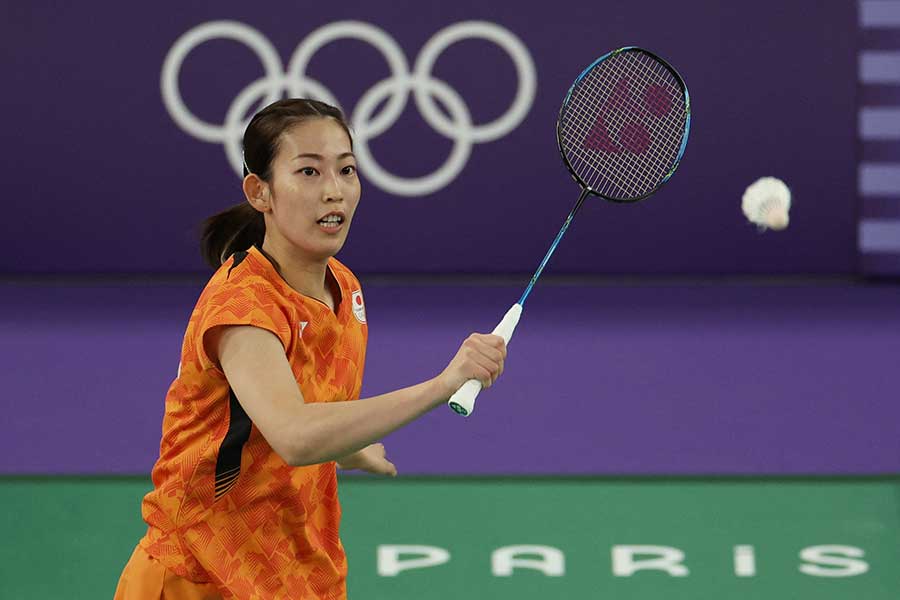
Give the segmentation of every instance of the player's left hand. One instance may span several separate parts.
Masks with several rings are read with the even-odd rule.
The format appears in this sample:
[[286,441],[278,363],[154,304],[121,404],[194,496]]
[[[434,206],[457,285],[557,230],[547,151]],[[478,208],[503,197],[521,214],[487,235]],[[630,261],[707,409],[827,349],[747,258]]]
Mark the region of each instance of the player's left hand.
[[378,475],[383,475],[393,477],[397,476],[397,470],[395,465],[386,459],[386,451],[383,443],[376,443],[370,445],[355,453],[347,456],[337,462],[338,467],[345,470],[349,470],[353,469],[360,470]]

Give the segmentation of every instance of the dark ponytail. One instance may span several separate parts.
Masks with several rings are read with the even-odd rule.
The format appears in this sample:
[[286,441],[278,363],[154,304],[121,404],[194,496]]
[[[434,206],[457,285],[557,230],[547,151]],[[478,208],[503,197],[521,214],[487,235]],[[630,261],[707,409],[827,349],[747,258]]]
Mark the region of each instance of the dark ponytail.
[[236,252],[246,250],[252,246],[261,246],[265,235],[265,226],[263,214],[255,209],[246,201],[208,218],[203,223],[201,238],[201,252],[205,261],[213,268],[217,268]]
[[[243,141],[244,165],[244,176],[252,172],[264,181],[271,183],[271,168],[282,134],[295,125],[312,118],[331,118],[337,121],[346,132],[352,144],[352,137],[347,123],[340,109],[319,101],[307,99],[287,99],[274,102],[263,109],[252,118],[245,131]],[[202,226],[201,241],[201,255],[210,266],[217,268],[236,252],[243,251],[255,245],[261,247],[265,236],[264,215],[245,201],[205,220]]]

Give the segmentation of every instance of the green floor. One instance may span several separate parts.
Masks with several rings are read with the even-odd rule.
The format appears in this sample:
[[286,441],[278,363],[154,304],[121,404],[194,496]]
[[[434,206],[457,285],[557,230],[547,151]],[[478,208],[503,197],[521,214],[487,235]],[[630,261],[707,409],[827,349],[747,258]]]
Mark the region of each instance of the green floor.
[[[384,481],[343,479],[340,492],[344,509],[343,537],[350,561],[349,596],[355,600],[380,599],[539,598],[690,599],[896,600],[900,595],[900,479],[738,479],[403,479]],[[8,478],[0,478],[0,502],[3,506],[0,593],[1,599],[111,598],[118,575],[144,528],[139,516],[139,503],[150,482],[143,478]],[[438,566],[409,568],[426,554],[436,556],[445,552],[449,559]],[[513,557],[512,563],[502,558],[504,546],[544,546]],[[664,552],[670,557],[656,568],[641,568]],[[398,546],[431,546],[405,555]]]

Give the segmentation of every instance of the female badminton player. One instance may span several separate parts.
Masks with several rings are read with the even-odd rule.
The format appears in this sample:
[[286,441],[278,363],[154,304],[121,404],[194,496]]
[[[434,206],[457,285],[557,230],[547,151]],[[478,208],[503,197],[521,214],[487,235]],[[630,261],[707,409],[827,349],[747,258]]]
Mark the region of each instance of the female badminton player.
[[397,472],[377,440],[445,402],[465,381],[475,378],[489,387],[502,372],[507,349],[499,336],[471,334],[438,376],[417,385],[359,401],[367,338],[366,314],[360,284],[351,271],[334,257],[346,240],[361,193],[349,128],[339,109],[313,100],[294,99],[275,102],[254,116],[244,134],[245,175],[242,188],[247,201],[206,221],[202,253],[217,269],[200,296],[186,329],[178,375],[166,395],[160,456],[152,471],[153,490],[143,499],[142,514],[149,527],[120,576],[115,598],[125,600],[151,598],[346,599],[346,559],[339,535],[340,508],[337,495],[336,467],[393,476]]

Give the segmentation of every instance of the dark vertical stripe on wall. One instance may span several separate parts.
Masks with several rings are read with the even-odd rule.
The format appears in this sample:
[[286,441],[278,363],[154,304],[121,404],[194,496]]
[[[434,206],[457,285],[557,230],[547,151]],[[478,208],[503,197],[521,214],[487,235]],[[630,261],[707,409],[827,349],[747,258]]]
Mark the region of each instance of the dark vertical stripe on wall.
[[250,435],[252,423],[250,419],[239,402],[233,390],[229,392],[229,428],[220,446],[217,458],[215,474],[215,496],[216,500],[229,491],[237,481],[240,471],[242,450]]

